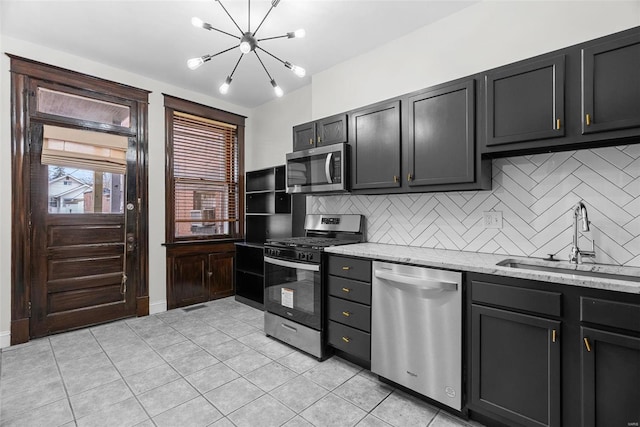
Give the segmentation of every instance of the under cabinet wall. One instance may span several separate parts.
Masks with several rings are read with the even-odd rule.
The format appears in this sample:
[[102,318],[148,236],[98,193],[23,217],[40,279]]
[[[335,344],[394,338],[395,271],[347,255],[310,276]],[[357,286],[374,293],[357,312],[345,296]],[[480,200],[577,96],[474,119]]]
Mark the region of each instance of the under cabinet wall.
[[[493,160],[492,191],[481,191],[388,195],[351,195],[311,196],[307,198],[307,211],[317,213],[357,213],[365,215],[367,222],[367,241],[372,242],[520,256],[544,257],[551,253],[558,254],[557,258],[564,259],[568,256],[572,238],[572,216],[569,209],[577,202],[584,199],[593,228],[580,239],[580,247],[590,248],[591,240],[595,239],[598,262],[640,267],[640,144],[632,145],[505,158]],[[482,218],[485,211],[501,211],[503,216],[503,227],[499,229],[484,229]]]

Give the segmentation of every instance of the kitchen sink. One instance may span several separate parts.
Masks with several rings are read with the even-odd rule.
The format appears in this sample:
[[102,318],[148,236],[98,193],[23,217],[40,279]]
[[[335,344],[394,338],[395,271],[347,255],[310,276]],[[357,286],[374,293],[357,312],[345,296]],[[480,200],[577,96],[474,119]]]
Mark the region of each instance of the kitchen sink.
[[605,271],[608,269],[619,269],[625,267],[610,266],[594,264],[584,265],[575,265],[564,263],[558,265],[554,265],[549,262],[541,262],[513,259],[506,259],[497,263],[496,265],[515,269],[541,271],[578,276],[582,276],[598,278],[640,282],[640,277],[632,273],[628,274],[617,272]]

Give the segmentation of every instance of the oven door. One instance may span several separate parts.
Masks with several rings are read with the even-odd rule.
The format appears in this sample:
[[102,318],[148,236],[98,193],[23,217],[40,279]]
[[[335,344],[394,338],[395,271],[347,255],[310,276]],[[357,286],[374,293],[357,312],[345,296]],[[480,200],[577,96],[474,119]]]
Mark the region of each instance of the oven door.
[[321,330],[321,282],[320,265],[287,260],[264,256],[265,277],[265,293],[264,298],[266,311],[273,313],[317,330]]
[[346,160],[347,144],[335,144],[328,146],[295,152],[286,154],[287,176],[287,193],[339,192],[347,191],[345,167],[346,167]]

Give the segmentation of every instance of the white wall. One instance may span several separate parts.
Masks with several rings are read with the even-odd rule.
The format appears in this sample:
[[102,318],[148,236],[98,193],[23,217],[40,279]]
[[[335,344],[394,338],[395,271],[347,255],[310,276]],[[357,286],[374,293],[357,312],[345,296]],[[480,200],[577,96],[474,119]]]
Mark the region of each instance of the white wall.
[[255,108],[251,112],[252,124],[251,129],[252,135],[251,139],[252,143],[247,145],[245,157],[245,169],[249,171],[284,164],[285,160],[285,154],[292,151],[292,126],[311,121],[311,86],[306,86],[278,99],[274,100]]
[[423,88],[465,76],[640,25],[640,1],[485,1],[472,6],[363,55],[359,56],[312,76],[312,119],[317,119]]
[[[149,285],[150,307],[151,312],[166,311],[166,286],[165,249],[161,245],[164,241],[165,232],[164,211],[165,190],[164,181],[164,110],[162,93],[164,93],[246,116],[251,115],[249,110],[209,96],[189,91],[138,75],[79,57],[16,39],[0,36],[0,50],[2,54],[0,76],[0,178],[0,206],[6,207],[0,211],[0,347],[8,345],[10,327],[11,287],[10,282],[11,260],[11,213],[8,208],[11,204],[11,175],[10,72],[10,62],[5,52],[117,82],[152,91],[149,97],[149,264],[150,270]],[[251,126],[248,118],[246,133],[247,144],[251,145]]]

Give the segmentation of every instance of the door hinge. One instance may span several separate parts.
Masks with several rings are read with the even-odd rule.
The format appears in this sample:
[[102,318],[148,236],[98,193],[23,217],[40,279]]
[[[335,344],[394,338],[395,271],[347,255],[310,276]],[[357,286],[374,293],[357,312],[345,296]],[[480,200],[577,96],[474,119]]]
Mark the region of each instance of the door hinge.
[[31,318],[32,314],[32,304],[30,300],[28,303],[28,317]]
[[28,228],[30,234],[32,230],[32,213],[33,212],[29,211],[28,218]]

